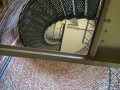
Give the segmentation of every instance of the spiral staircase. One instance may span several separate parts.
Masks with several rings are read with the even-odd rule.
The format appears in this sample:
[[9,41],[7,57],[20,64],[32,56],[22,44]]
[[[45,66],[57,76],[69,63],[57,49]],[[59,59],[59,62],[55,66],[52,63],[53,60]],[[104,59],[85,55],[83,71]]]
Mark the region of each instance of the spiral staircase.
[[54,25],[57,21],[61,21],[65,19],[70,19],[75,18],[79,19],[86,18],[89,20],[95,20],[98,14],[101,0],[30,0],[25,6],[23,11],[20,16],[20,23],[19,30],[20,36],[22,40],[24,45],[27,47],[37,48],[41,49],[54,50],[58,51],[60,50],[61,42],[62,40],[59,39],[54,37],[50,37],[45,33],[49,26],[50,27],[53,23]]

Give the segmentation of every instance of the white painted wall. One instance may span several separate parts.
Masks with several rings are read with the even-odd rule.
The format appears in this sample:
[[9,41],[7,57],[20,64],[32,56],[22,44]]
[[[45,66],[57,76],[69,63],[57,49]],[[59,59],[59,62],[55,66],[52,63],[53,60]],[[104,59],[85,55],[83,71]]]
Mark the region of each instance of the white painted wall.
[[[64,52],[74,53],[82,49],[84,46],[82,43],[83,36],[85,31],[84,29],[86,28],[87,20],[88,19],[83,19],[75,20],[77,19],[74,19],[70,20],[66,20],[66,23],[64,33],[62,44],[61,49],[61,50],[59,51]],[[65,23],[65,20],[61,21],[63,22],[60,21],[48,28],[47,33],[50,37],[51,36],[53,35],[53,30],[54,32],[54,37],[57,37],[59,34],[62,22],[63,23]],[[86,37],[90,40],[92,36],[91,34],[87,32],[86,35]],[[93,31],[94,31],[94,27],[90,25],[89,26],[88,28]],[[94,22],[92,21],[89,22],[94,24]],[[75,25],[77,26],[72,26],[71,24]],[[86,39],[85,42],[88,42]],[[77,24],[76,22],[77,20]]]
[[[110,5],[109,5],[106,17],[106,19],[110,19],[112,21],[108,23],[109,22],[104,22],[102,29],[101,37],[99,39],[99,47],[105,47],[112,48],[116,48],[120,49],[120,39],[119,41],[120,37],[120,0],[111,0]],[[108,30],[107,31],[105,34],[104,30]],[[101,40],[104,40],[104,43],[101,42]]]
[[64,33],[64,35],[61,48],[61,52],[65,52],[74,53],[78,51],[79,50],[85,46],[80,42],[82,42],[82,38],[84,33],[84,30],[80,30],[70,29],[66,29]]
[[[75,26],[72,28],[68,28],[68,24],[72,24],[72,22],[68,20],[66,21],[66,25],[63,38],[61,49],[61,52],[65,52],[74,53],[78,51],[84,47],[84,44],[83,46],[82,41],[85,30],[82,29],[85,29],[87,21],[86,19],[81,19],[83,20],[78,20],[78,25],[80,26]],[[87,38],[91,39],[92,35],[91,34],[87,33]],[[94,30],[94,27],[90,26],[89,28],[90,30]],[[92,20],[91,23],[93,23]]]

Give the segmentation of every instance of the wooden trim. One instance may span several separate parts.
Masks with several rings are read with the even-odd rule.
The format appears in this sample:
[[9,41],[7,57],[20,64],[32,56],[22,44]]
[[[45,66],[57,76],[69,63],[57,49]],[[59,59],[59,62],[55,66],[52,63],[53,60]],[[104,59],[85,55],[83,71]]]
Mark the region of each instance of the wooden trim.
[[119,59],[99,58],[95,58],[93,59],[87,56],[77,54],[65,53],[61,52],[49,51],[36,49],[23,47],[18,47],[12,46],[0,45],[0,55],[14,56],[19,57],[29,58],[33,58],[43,60],[48,60],[57,61],[68,62],[80,64],[92,65],[103,66],[116,67],[120,67],[120,64],[114,64],[117,63],[119,62]]
[[98,46],[98,41],[103,27],[104,22],[108,9],[110,1],[111,0],[104,0],[104,4],[102,8],[100,17],[98,21],[96,29],[92,40],[93,40],[91,44],[91,47],[89,53],[90,57],[94,57],[96,53]]

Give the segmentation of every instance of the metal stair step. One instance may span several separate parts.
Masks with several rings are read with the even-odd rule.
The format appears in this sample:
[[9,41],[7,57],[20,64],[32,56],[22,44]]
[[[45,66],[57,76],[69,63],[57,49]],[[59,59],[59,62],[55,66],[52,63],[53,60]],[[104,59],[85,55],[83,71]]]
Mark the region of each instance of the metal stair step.
[[100,0],[88,0],[88,4],[87,13],[87,19],[91,20],[96,18],[99,6]]
[[54,9],[55,14],[56,13],[58,20],[62,20],[65,19],[65,14],[63,6],[62,8],[62,4],[61,0],[50,0],[52,5],[51,5]]
[[75,6],[75,12],[76,16],[75,14],[76,18],[84,18],[84,14],[85,6],[85,0],[74,0]]
[[63,7],[63,8],[65,12],[66,17],[67,19],[72,18],[73,18],[73,9],[72,0],[61,0]]
[[[52,45],[45,42],[44,38],[44,34],[48,27],[54,23],[55,23],[60,20],[73,18],[75,17],[79,19],[84,18],[91,19],[89,20],[95,19],[95,18],[97,14],[100,0],[87,0],[88,1],[87,4],[89,6],[85,7],[85,2],[86,0],[30,0],[30,1],[26,6],[26,7],[21,14],[20,31],[19,29],[21,38],[22,39],[24,44],[28,47],[38,48],[43,49],[55,50],[59,51],[60,47],[60,45]],[[86,8],[86,12],[85,10]]]
[[36,44],[30,47],[35,48],[40,48],[41,45],[41,48],[44,44],[42,40],[41,42]]
[[24,44],[28,46],[29,47],[30,47],[37,44],[43,42],[40,40],[33,40],[35,41],[28,42],[24,42]]

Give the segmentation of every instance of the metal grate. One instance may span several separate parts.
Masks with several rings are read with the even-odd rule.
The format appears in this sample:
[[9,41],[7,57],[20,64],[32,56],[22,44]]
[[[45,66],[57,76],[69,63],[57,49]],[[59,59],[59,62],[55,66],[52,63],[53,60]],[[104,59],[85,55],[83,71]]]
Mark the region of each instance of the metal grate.
[[97,14],[99,6],[101,0],[88,0],[87,15],[88,20],[89,19],[93,19],[97,17]]
[[[49,14],[51,18],[50,19],[51,23],[52,22],[54,22],[58,20],[57,17],[57,16],[53,7],[51,4],[50,0],[39,0],[38,3],[39,1],[38,6],[39,4],[41,8],[42,7],[41,11],[44,11],[44,15],[45,13]],[[39,11],[39,10],[40,9],[36,10]],[[47,21],[48,23],[48,18]],[[42,16],[43,16],[43,15],[42,14]],[[47,15],[46,16],[47,18]],[[54,21],[52,21],[52,20],[53,20]]]
[[[42,49],[46,49],[46,48],[50,50],[55,50],[56,47],[60,47],[60,45],[49,45],[45,42],[44,38],[44,34],[47,28],[53,24],[60,20],[69,19],[75,17],[80,19],[86,17],[84,16],[85,6],[85,0],[30,0],[30,2],[28,3],[23,11],[20,16],[21,17],[20,28],[20,34],[21,38],[23,41],[24,45],[28,47],[32,47]],[[101,0],[92,0],[92,2],[89,1],[91,0],[88,0],[88,13],[87,11],[88,16],[85,16],[89,19],[94,19],[95,15],[96,17],[97,10],[99,6],[99,1]],[[58,49],[57,50],[58,52]]]
[[[48,26],[50,26],[50,24],[56,21],[57,17],[55,17],[56,14],[54,12],[52,8],[53,7],[50,7],[49,3],[46,1],[38,0],[40,1],[36,2],[32,1],[28,3],[28,5],[25,10],[23,14],[22,20],[21,23],[22,30],[20,30],[21,34],[22,32],[21,37],[24,38],[23,42],[25,45],[25,46],[29,47],[33,47],[37,48],[54,50],[56,48],[52,48],[55,47],[55,46],[47,45],[45,41],[44,40],[44,33]],[[57,48],[58,46],[58,45],[56,46]],[[47,8],[44,8],[45,7]]]
[[73,17],[73,11],[72,0],[61,0],[65,11],[66,17],[67,19]]
[[64,10],[63,5],[61,0],[50,0],[53,8],[54,8],[54,12],[56,12],[56,14],[59,20],[65,19],[66,14]]
[[78,18],[83,18],[84,16],[85,3],[85,0],[74,0],[75,4],[75,10],[77,19]]

